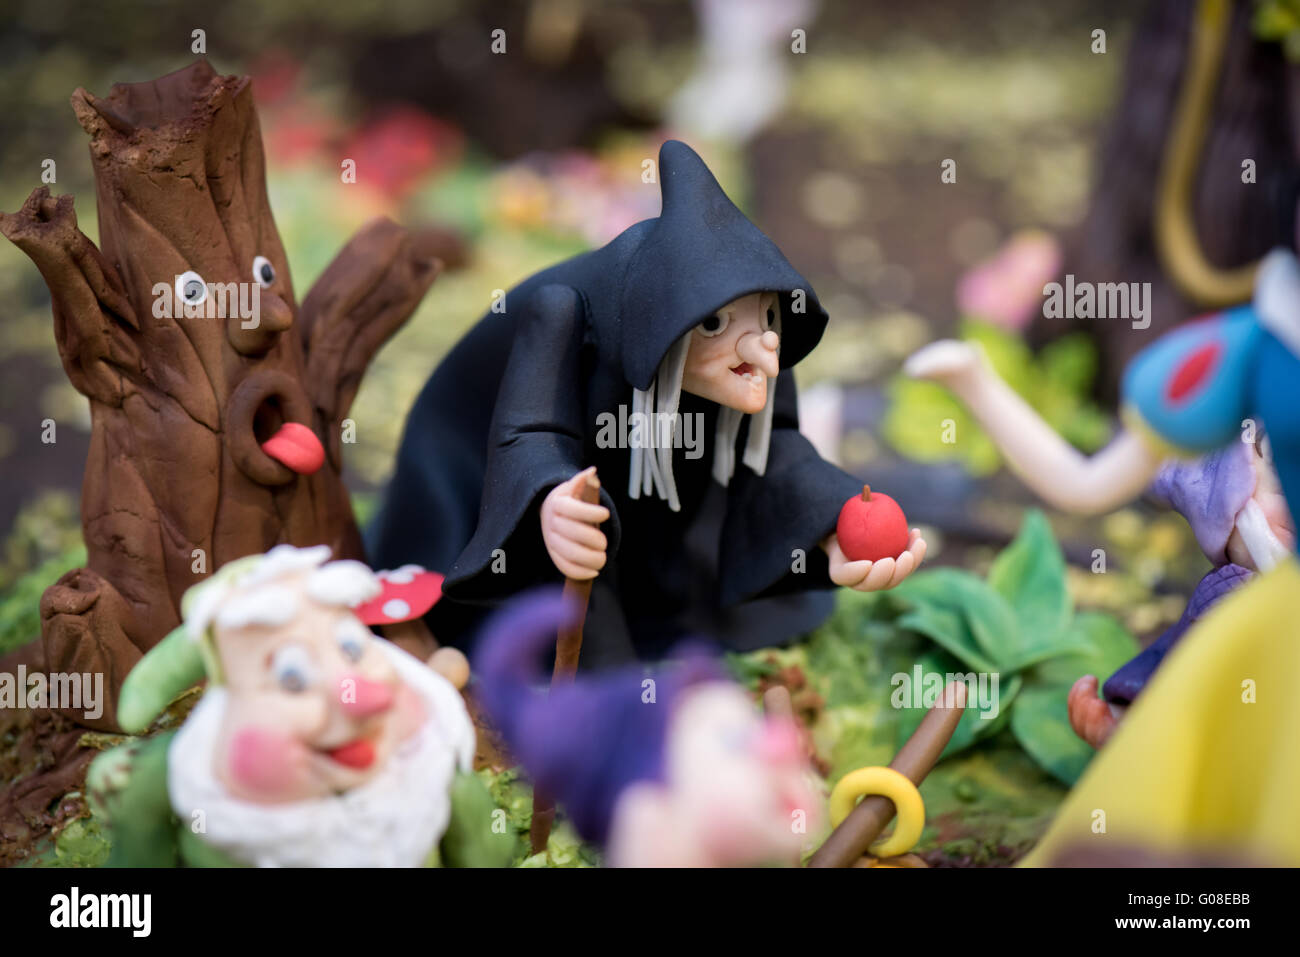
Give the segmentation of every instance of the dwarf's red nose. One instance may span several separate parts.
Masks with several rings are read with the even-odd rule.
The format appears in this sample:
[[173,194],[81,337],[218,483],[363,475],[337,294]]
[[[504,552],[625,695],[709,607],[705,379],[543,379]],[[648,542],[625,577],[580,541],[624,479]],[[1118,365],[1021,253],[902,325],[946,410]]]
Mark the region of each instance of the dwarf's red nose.
[[340,679],[339,686],[340,701],[345,711],[351,716],[360,718],[378,714],[390,708],[393,703],[393,691],[387,683],[353,675],[347,675]]

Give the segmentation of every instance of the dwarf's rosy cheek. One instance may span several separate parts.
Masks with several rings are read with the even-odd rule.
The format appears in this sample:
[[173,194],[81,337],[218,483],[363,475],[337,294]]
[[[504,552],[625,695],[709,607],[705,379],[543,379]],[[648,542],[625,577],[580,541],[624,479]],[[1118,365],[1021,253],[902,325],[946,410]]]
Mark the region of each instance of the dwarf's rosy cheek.
[[301,748],[293,738],[270,730],[248,727],[236,733],[231,742],[230,753],[230,772],[244,791],[273,797],[293,789],[301,763]]
[[405,733],[413,730],[421,726],[425,720],[426,714],[423,702],[417,693],[407,685],[403,684],[398,691],[396,705],[399,728]]

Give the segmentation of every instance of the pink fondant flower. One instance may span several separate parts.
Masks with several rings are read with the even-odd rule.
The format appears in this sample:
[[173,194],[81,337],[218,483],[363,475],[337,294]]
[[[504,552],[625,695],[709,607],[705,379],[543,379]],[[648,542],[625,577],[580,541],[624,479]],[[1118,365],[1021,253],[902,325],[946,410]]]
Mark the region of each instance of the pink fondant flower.
[[958,282],[956,297],[962,313],[1014,330],[1022,329],[1041,305],[1043,286],[1054,278],[1061,268],[1062,255],[1058,242],[1051,234],[1038,230],[1027,230],[1016,234],[991,258],[968,270]]

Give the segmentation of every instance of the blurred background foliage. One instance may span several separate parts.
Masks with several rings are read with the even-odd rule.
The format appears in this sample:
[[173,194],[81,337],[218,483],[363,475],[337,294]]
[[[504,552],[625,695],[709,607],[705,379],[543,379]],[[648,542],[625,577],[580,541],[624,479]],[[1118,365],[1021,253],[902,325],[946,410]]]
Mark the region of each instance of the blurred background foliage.
[[[77,85],[102,95],[114,81],[147,79],[189,63],[193,29],[205,30],[208,56],[220,71],[252,73],[266,142],[272,201],[301,294],[355,228],[374,215],[438,220],[464,232],[472,255],[467,269],[443,277],[409,326],[385,349],[363,385],[355,411],[359,438],[348,463],[360,488],[374,488],[387,472],[406,408],[439,356],[489,304],[491,293],[570,253],[604,242],[630,223],[657,212],[657,188],[640,182],[641,162],[666,134],[684,135],[701,148],[725,185],[813,281],[835,319],[827,343],[799,370],[802,382],[882,383],[904,355],[957,320],[953,291],[961,272],[990,257],[1006,237],[1025,227],[1068,228],[1080,219],[1090,186],[1089,158],[1115,87],[1132,12],[1125,3],[911,3],[754,1],[749,7],[767,20],[807,31],[807,53],[788,53],[788,30],[757,32],[726,2],[527,0],[493,3],[418,0],[360,3],[197,4],[2,0],[0,46],[7,82],[0,85],[0,208],[15,209],[38,180],[43,159],[57,162],[56,192],[74,192],[84,231],[96,236],[86,141],[67,104]],[[5,464],[0,527],[10,527],[19,508],[46,488],[76,490],[89,416],[57,367],[43,283],[22,255],[5,243],[0,258],[6,334],[0,342],[0,458]],[[693,135],[691,113],[674,100],[734,36],[751,39],[786,76],[753,135]],[[73,428],[57,447],[41,446],[37,426],[44,415]],[[959,162],[961,189],[940,185],[935,166],[949,155]],[[1093,56],[1084,40],[1099,22],[1109,30],[1112,53]],[[336,173],[344,156],[359,161],[359,183],[345,187]],[[489,33],[506,30],[507,56],[490,55]],[[987,473],[989,452],[975,449],[964,458]],[[1081,437],[1095,441],[1097,428],[1083,425]],[[1051,401],[1054,375],[1039,392]]]

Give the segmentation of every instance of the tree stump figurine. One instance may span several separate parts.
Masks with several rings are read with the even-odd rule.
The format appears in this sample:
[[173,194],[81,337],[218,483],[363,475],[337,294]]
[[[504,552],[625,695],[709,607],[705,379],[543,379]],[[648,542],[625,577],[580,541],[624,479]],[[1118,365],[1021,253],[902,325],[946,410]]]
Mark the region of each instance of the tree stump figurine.
[[70,571],[45,591],[40,605],[45,666],[52,672],[104,672],[107,701],[104,716],[90,725],[114,730],[117,693],[133,663],[180,622],[180,598],[187,588],[230,560],[281,544],[329,544],[337,557],[363,558],[362,545],[342,479],[342,425],[367,364],[381,345],[411,315],[440,270],[437,233],[412,233],[383,218],[369,223],[345,246],[299,305],[267,196],[264,155],[249,77],[219,76],[204,60],[151,82],[115,85],[103,100],[79,88],[71,97],[75,115],[91,139],[101,247],[79,232],[70,194],[54,198],[45,187],[35,190],[17,213],[0,215],[0,230],[34,261],[51,292],[56,340],[66,374],[91,405],[92,432],[80,503],[88,567]]

